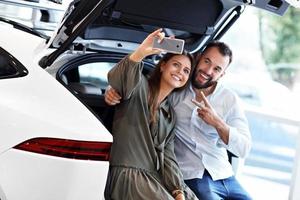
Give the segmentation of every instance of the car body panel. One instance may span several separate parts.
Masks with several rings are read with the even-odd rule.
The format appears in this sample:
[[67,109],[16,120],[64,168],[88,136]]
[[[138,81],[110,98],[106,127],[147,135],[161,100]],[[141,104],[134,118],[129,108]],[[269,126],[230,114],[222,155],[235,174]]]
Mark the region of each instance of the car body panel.
[[[81,161],[49,156],[31,153],[13,149],[3,153],[0,157],[0,177],[2,190],[5,191],[5,195],[8,200],[19,200],[21,196],[22,199],[35,200],[52,200],[56,199],[67,200],[80,200],[84,199],[93,200],[99,200],[103,194],[103,190],[100,189],[105,187],[105,183],[109,162]],[[6,200],[6,199],[0,196],[2,200]]]
[[[59,138],[63,136],[72,139],[76,139],[112,141],[112,137],[95,116],[89,112],[83,104],[75,97],[70,93],[66,93],[66,89],[51,76],[37,65],[32,66],[32,52],[23,50],[25,46],[32,45],[39,46],[40,42],[45,42],[34,37],[35,40],[30,39],[26,40],[18,40],[18,47],[13,49],[7,45],[5,41],[9,41],[9,35],[4,32],[6,31],[0,30],[0,37],[3,39],[0,46],[15,52],[21,62],[28,66],[29,75],[21,78],[0,80],[1,93],[9,98],[0,98],[0,105],[1,113],[7,113],[3,117],[0,127],[5,125],[7,131],[11,131],[11,142],[7,141],[0,148],[0,153],[16,143],[13,135],[21,141],[31,138],[51,135]],[[12,119],[23,125],[18,128],[13,124],[7,126]],[[17,39],[19,31],[15,32],[11,30],[10,33]],[[36,106],[28,106],[33,104]]]
[[0,138],[1,142],[0,149],[0,200],[17,200],[21,199],[40,200],[64,199],[69,200],[84,199],[97,200],[102,198],[106,181],[109,163],[108,161],[90,160],[84,160],[77,158],[67,158],[41,154],[17,149],[15,147],[19,144],[34,138],[51,138],[62,139],[67,141],[94,142],[112,142],[112,137],[109,131],[105,128],[97,117],[70,92],[52,76],[40,67],[37,63],[39,56],[45,54],[48,50],[43,52],[41,47],[46,47],[45,39],[39,37],[16,29],[12,26],[0,22],[0,41],[1,53],[7,52],[23,65],[27,72],[25,76],[10,78],[4,78],[0,77],[0,88],[1,92],[0,105],[0,127],[1,131]]

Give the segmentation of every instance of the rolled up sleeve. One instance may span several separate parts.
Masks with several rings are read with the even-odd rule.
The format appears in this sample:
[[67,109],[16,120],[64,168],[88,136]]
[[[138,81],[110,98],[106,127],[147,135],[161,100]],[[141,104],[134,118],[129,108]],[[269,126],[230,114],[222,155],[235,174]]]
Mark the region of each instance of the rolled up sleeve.
[[251,134],[249,129],[248,122],[243,109],[239,102],[237,101],[232,107],[229,112],[226,121],[227,125],[230,127],[229,134],[229,138],[228,145],[226,145],[220,138],[218,141],[217,145],[222,146],[224,147],[235,155],[239,157],[244,158],[249,154],[251,147]]

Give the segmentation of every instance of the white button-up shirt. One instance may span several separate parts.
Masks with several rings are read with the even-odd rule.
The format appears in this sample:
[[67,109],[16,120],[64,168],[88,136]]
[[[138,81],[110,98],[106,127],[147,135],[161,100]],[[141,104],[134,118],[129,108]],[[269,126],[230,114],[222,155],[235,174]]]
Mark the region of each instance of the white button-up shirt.
[[185,180],[196,178],[202,178],[205,169],[209,172],[213,180],[217,180],[227,178],[233,175],[233,171],[231,165],[228,160],[227,151],[228,150],[237,156],[243,158],[249,153],[251,146],[251,137],[246,117],[236,94],[218,83],[213,93],[206,97],[216,112],[230,127],[228,146],[221,140],[215,128],[207,124],[197,115],[196,106],[192,103],[191,99],[195,99],[195,93],[191,85],[181,92],[173,93],[169,99],[175,110],[177,117],[177,121],[174,130],[176,134],[175,145],[175,152],[177,159]]

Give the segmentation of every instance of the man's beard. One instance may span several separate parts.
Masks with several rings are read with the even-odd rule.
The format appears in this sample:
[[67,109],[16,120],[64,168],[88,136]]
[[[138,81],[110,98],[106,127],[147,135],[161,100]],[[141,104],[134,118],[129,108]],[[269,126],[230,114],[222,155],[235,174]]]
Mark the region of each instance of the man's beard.
[[195,73],[194,73],[192,77],[192,86],[196,88],[197,89],[204,89],[214,85],[217,84],[217,81],[213,81],[211,76],[210,78],[209,78],[206,83],[202,84],[198,82],[196,76],[197,78],[197,76],[200,71],[199,71]]

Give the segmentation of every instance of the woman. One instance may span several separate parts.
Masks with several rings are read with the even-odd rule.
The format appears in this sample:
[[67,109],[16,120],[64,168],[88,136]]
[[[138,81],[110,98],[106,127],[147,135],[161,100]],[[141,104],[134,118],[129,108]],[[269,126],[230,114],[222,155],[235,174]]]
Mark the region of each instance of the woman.
[[123,101],[116,108],[112,131],[114,139],[111,151],[110,164],[110,169],[106,186],[105,199],[123,200],[162,199],[166,200],[171,199],[181,200],[188,199],[196,199],[193,193],[184,184],[174,153],[174,135],[172,131],[175,121],[174,113],[168,103],[167,96],[175,89],[183,88],[187,83],[192,72],[193,59],[188,53],[178,54],[166,54],[158,64],[151,77],[147,80],[142,74],[142,59],[149,55],[162,52],[161,50],[152,48],[152,44],[155,37],[164,37],[160,29],[149,35],[137,49],[130,55],[121,60],[108,74],[109,84],[121,94]]

